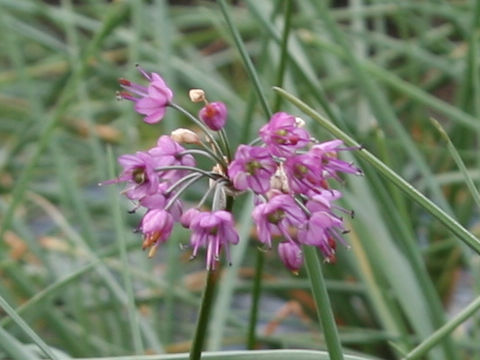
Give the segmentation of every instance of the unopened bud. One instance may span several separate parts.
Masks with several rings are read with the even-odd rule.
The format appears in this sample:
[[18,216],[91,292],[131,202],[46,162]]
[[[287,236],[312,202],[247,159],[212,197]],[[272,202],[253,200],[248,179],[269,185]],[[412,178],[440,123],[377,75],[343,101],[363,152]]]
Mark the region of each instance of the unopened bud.
[[199,145],[201,144],[199,136],[194,132],[188,129],[180,128],[179,128],[175,130],[170,134],[171,139],[181,144],[195,144]]
[[304,128],[305,126],[305,122],[302,118],[298,117],[296,117],[295,120],[296,126],[300,128]]
[[204,90],[200,89],[191,89],[189,92],[189,96],[191,101],[195,103],[200,102],[204,102],[206,101],[205,94]]

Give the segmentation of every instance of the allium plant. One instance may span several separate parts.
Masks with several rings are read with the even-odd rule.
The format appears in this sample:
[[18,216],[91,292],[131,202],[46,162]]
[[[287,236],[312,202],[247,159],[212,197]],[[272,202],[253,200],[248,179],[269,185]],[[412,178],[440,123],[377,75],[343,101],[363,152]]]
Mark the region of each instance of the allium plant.
[[[255,206],[252,217],[256,225],[258,239],[268,250],[277,244],[279,257],[288,269],[296,273],[303,264],[302,245],[313,246],[319,249],[327,262],[334,262],[337,241],[346,244],[342,236],[346,231],[342,218],[337,213],[351,213],[332,203],[342,196],[341,192],[330,187],[330,180],[340,181],[340,173],[362,175],[362,171],[352,164],[338,158],[338,152],[356,149],[344,147],[341,140],[333,140],[321,143],[305,129],[303,120],[285,112],[276,112],[259,131],[259,137],[250,144],[240,144],[230,159],[231,150],[224,128],[227,118],[227,106],[221,102],[208,102],[202,89],[192,89],[189,94],[192,101],[205,103],[197,118],[173,102],[173,93],[159,74],[148,72],[139,67],[139,71],[148,81],[148,85],[140,85],[125,79],[119,81],[124,90],[118,94],[119,98],[134,101],[136,112],[145,116],[144,121],[151,124],[161,121],[168,107],[175,108],[195,123],[201,130],[200,134],[188,129],[177,129],[169,135],[161,135],[155,146],[148,150],[120,156],[117,160],[124,169],[118,178],[106,181],[102,184],[125,182],[126,187],[122,194],[136,203],[135,209],[142,207],[147,210],[138,228],[143,234],[143,249],[150,248],[149,257],[153,256],[159,245],[167,241],[176,222],[191,230],[192,258],[196,256],[201,248],[206,249],[206,266],[208,270],[215,270],[223,250],[229,262],[229,246],[239,241],[232,209],[233,198],[249,191],[254,193]],[[179,199],[192,184],[207,178],[205,194],[194,207],[186,208]],[[212,160],[211,169],[201,169],[196,166],[195,156],[205,156]]]

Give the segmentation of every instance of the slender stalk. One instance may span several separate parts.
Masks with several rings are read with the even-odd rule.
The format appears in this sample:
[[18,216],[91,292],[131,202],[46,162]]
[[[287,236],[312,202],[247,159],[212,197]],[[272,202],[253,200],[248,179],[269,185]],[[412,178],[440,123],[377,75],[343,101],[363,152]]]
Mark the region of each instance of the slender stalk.
[[192,154],[201,155],[209,158],[217,163],[223,163],[224,160],[218,155],[211,151],[207,146],[202,143],[204,150],[196,149],[189,149],[184,151],[179,154],[181,156],[188,154]]
[[452,319],[436,331],[415,348],[408,353],[402,360],[409,360],[418,359],[433,347],[441,342],[443,338],[452,332],[457,327],[462,323],[472,316],[474,313],[480,309],[480,296],[469,305],[462,311]]
[[[223,154],[222,153],[221,149],[218,143],[213,136],[209,130],[204,124],[203,122],[198,119],[186,110],[180,106],[174,103],[170,103],[169,106],[170,106],[181,113],[187,117],[192,121],[198,126],[199,126],[204,133],[215,148],[219,155]],[[226,166],[225,160],[224,162],[222,158],[221,164]]]
[[314,297],[318,316],[322,326],[327,347],[331,360],[343,360],[343,355],[338,333],[331,306],[326,287],[325,279],[324,279],[319,259],[315,248],[310,246],[304,246],[303,249],[305,256],[305,261],[308,275],[310,280],[312,293]]
[[220,138],[223,143],[225,149],[226,155],[227,158],[229,162],[232,160],[232,155],[229,141],[224,128],[222,128],[219,132]]
[[255,273],[252,291],[252,301],[249,322],[247,337],[247,349],[251,350],[255,349],[256,341],[256,327],[258,314],[259,300],[261,291],[263,268],[265,255],[262,250],[257,250],[256,260]]
[[178,170],[182,170],[195,172],[203,175],[213,179],[215,180],[219,178],[224,178],[225,180],[229,180],[220,174],[215,172],[208,171],[198,168],[190,166],[178,165],[174,165],[170,166],[164,166],[154,169],[159,172],[161,171]]
[[213,302],[213,297],[220,270],[216,270],[208,270],[206,284],[202,299],[199,316],[198,317],[193,341],[192,346],[190,352],[189,360],[201,360],[201,354],[206,334],[206,330],[208,327],[208,323],[210,316],[211,306]]

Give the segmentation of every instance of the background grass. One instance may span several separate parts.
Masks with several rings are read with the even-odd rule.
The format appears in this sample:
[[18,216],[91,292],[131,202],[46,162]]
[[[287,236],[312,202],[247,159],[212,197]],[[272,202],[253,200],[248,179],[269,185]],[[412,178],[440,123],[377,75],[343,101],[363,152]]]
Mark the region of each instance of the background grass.
[[[478,180],[479,104],[478,48],[480,1],[399,1],[352,0],[348,2],[300,1],[245,1],[227,3],[226,10],[244,48],[244,58],[218,3],[204,1],[70,1],[0,0],[0,296],[3,312],[0,321],[0,359],[41,359],[48,355],[57,359],[132,356],[188,351],[204,279],[204,259],[188,262],[189,252],[178,245],[188,243],[188,233],[179,228],[152,261],[140,250],[140,235],[132,233],[142,214],[126,214],[132,205],[119,196],[120,187],[97,187],[98,182],[116,176],[116,156],[150,148],[160,135],[190,123],[171,109],[160,125],[145,125],[127,102],[115,101],[118,77],[141,81],[134,64],[162,74],[175,92],[175,101],[195,113],[199,109],[188,101],[188,88],[204,88],[210,100],[223,100],[229,107],[228,135],[232,144],[250,141],[268,117],[269,108],[285,110],[303,117],[314,135],[324,141],[332,137],[319,123],[273,91],[272,86],[282,86],[350,136],[475,235],[479,229],[475,187]],[[456,237],[424,207],[407,197],[375,168],[360,158],[353,160],[366,172],[363,178],[348,177],[340,188],[345,194],[342,205],[355,211],[357,217],[348,221],[350,250],[339,245],[337,263],[323,268],[344,352],[367,358],[400,359],[447,322],[449,336],[436,339],[425,359],[480,359],[478,319],[474,316],[480,284],[478,255]],[[274,252],[266,253],[258,327],[258,348],[325,350],[324,337],[318,325],[305,269],[296,277],[285,270]],[[226,269],[215,301],[207,348],[212,351],[245,348],[257,241],[251,227],[249,200],[236,202],[235,209],[243,241],[233,249],[233,266]],[[259,358],[257,353],[241,352],[228,355],[234,358]],[[284,355],[322,358],[326,354],[313,352]],[[202,196],[202,186],[189,192],[191,202]],[[449,138],[432,124],[431,117],[439,121]],[[470,303],[469,314],[455,318]],[[282,36],[288,32],[288,45],[282,47]],[[267,353],[268,358],[278,358],[279,353]]]

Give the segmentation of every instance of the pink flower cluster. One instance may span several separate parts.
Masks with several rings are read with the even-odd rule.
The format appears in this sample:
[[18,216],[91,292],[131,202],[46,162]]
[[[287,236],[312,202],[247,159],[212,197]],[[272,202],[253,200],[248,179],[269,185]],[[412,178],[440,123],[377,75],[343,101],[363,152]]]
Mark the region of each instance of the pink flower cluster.
[[[334,261],[337,241],[344,242],[342,235],[346,231],[342,219],[336,212],[345,210],[333,204],[340,197],[342,192],[329,188],[329,179],[340,180],[339,173],[362,174],[361,170],[353,165],[338,158],[338,152],[353,149],[344,147],[341,139],[319,143],[304,129],[302,120],[284,112],[275,113],[268,123],[260,129],[259,134],[262,145],[239,145],[232,160],[227,157],[228,140],[224,128],[227,117],[227,106],[221,102],[207,103],[202,90],[197,89],[195,95],[206,104],[199,112],[198,118],[188,113],[190,118],[202,126],[205,137],[185,129],[178,129],[170,136],[166,135],[160,136],[155,147],[143,152],[119,156],[118,160],[124,171],[116,178],[102,183],[107,184],[123,182],[127,185],[122,194],[146,210],[138,229],[143,233],[143,249],[150,248],[149,256],[153,256],[159,245],[167,241],[176,222],[191,230],[190,244],[192,248],[192,257],[196,256],[200,248],[206,249],[207,269],[214,269],[223,249],[229,261],[229,245],[239,242],[228,198],[251,190],[255,195],[255,206],[253,214],[259,241],[269,248],[273,247],[274,239],[279,238],[278,255],[287,268],[295,272],[303,265],[302,245],[317,247],[328,261]],[[121,78],[120,83],[125,90],[118,97],[135,102],[136,111],[145,116],[144,122],[155,123],[162,119],[169,105],[179,110],[179,105],[172,104],[173,94],[161,77],[155,73],[150,74],[138,68],[149,82],[148,86],[142,86]],[[209,178],[209,187],[197,206],[186,210],[179,199],[192,183]],[[213,162],[212,171],[197,168],[194,156],[208,156]],[[204,205],[213,193],[210,210],[205,210]],[[179,142],[197,146],[185,149]],[[215,139],[217,135],[223,140],[217,143]]]

